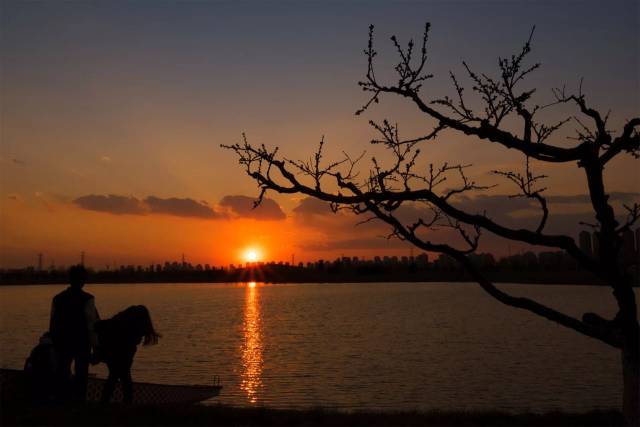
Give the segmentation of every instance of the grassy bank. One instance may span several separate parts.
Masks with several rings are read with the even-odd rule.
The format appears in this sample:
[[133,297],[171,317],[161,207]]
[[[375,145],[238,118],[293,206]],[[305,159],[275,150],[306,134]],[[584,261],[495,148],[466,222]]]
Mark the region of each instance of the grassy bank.
[[239,408],[221,405],[215,406],[200,406],[126,407],[115,405],[60,406],[36,407],[30,405],[2,403],[1,420],[3,426],[16,425],[26,425],[75,426],[81,425],[114,426],[162,425],[169,426],[349,426],[617,426],[622,425],[622,417],[618,411],[595,411],[584,413],[574,413],[554,412],[542,414],[511,414],[497,411],[471,412],[438,411],[422,412],[361,412],[347,413],[321,409],[305,410],[279,410],[263,408]]

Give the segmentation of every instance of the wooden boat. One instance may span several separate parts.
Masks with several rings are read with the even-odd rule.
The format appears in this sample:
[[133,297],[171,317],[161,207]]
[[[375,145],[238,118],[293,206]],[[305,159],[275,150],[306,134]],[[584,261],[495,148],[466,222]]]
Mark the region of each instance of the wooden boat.
[[[214,377],[212,385],[176,385],[133,382],[133,403],[141,405],[186,404],[193,404],[217,396],[222,388],[217,377]],[[21,400],[28,399],[29,393],[28,380],[23,370],[0,368],[0,399],[4,401]],[[87,391],[87,402],[100,402],[103,388],[106,380],[101,378],[89,377]],[[120,383],[117,383],[112,398],[111,402],[122,402],[122,391]]]

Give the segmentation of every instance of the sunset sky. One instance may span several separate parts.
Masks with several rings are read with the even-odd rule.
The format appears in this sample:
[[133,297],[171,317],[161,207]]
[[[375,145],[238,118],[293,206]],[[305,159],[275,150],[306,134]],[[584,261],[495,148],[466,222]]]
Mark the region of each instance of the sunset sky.
[[[377,223],[354,227],[357,220],[345,214],[332,214],[326,206],[299,196],[272,194],[258,210],[250,209],[258,189],[237,163],[235,156],[219,146],[239,142],[243,131],[252,142],[275,146],[292,159],[308,157],[324,134],[330,158],[343,152],[381,154],[367,143],[373,135],[367,121],[386,117],[398,123],[405,137],[420,136],[430,125],[408,102],[388,96],[363,116],[353,115],[367,98],[356,84],[366,73],[367,26],[375,24],[378,67],[392,69],[395,59],[388,36],[420,38],[425,21],[431,22],[429,71],[435,75],[423,91],[434,97],[454,94],[448,75],[449,69],[463,76],[462,59],[480,71],[496,75],[498,57],[517,53],[535,25],[531,62],[543,63],[526,85],[539,88],[535,98],[542,104],[553,100],[551,88],[563,86],[576,91],[580,77],[589,103],[604,112],[611,110],[610,129],[615,129],[640,112],[640,39],[638,2],[545,1],[537,2],[191,2],[165,1],[1,2],[0,149],[0,267],[34,265],[41,251],[47,264],[70,265],[84,249],[89,266],[157,263],[186,256],[189,262],[219,265],[242,262],[247,248],[257,248],[263,260],[303,261],[344,255],[409,254],[407,245],[382,238],[389,230]],[[521,168],[522,156],[446,132],[438,142],[425,148],[425,163],[451,160],[474,163],[470,173],[478,182],[499,185],[473,199],[459,199],[459,205],[489,213],[509,225],[535,223],[535,213],[526,201],[505,199],[514,189],[488,172],[494,169]],[[533,164],[536,170],[547,175],[552,216],[550,231],[577,234],[580,220],[591,221],[583,173],[573,165],[549,166]],[[640,175],[638,161],[624,155],[607,166],[607,184],[616,206],[640,199]],[[488,237],[482,248],[501,255],[521,249]],[[576,123],[568,123],[553,142],[570,146]],[[575,112],[562,107],[545,115],[551,123]]]

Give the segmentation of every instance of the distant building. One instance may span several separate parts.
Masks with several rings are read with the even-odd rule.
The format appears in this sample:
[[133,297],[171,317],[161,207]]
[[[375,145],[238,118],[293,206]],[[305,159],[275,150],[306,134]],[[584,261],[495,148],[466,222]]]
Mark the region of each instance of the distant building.
[[[490,268],[494,267],[496,263],[494,256],[488,253],[481,253],[477,254],[473,253],[468,256],[471,262],[477,267],[483,269]],[[536,265],[537,263],[537,257],[533,264]]]
[[438,258],[436,259],[435,263],[435,267],[440,270],[453,270],[459,268],[459,264],[455,259],[448,255],[444,254],[440,254]]
[[416,258],[416,264],[421,267],[427,267],[428,263],[428,255],[425,253],[420,253]]
[[554,252],[540,252],[538,255],[539,265],[544,268],[551,269],[560,269],[566,266],[567,262],[567,255],[559,250]]

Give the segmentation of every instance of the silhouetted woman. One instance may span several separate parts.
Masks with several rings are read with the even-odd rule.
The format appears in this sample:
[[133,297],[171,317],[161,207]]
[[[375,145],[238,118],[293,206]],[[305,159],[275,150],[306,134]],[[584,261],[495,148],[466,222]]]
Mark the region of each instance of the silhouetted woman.
[[128,308],[109,319],[97,322],[95,328],[99,344],[99,361],[106,362],[109,372],[102,396],[102,402],[106,404],[110,401],[116,382],[121,380],[123,395],[123,402],[131,405],[133,398],[131,368],[138,344],[149,345],[156,344],[160,335],[155,330],[148,309],[142,305],[136,305]]

